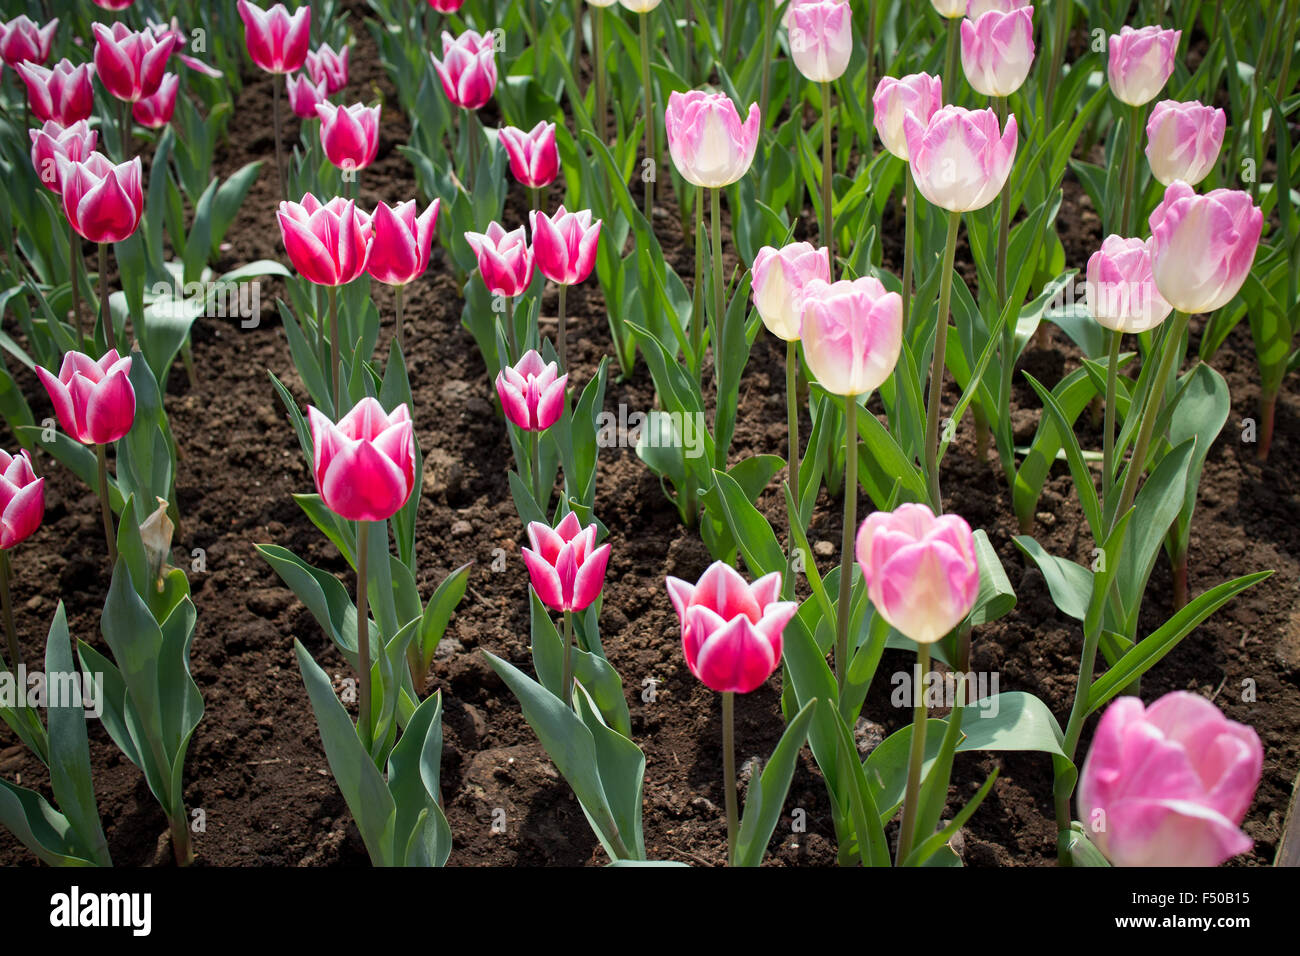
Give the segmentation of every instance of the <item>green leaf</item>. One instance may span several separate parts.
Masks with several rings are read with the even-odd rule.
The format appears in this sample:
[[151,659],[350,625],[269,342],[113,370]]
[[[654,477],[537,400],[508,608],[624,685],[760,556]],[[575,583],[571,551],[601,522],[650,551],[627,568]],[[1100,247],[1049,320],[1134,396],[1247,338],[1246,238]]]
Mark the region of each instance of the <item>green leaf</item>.
[[983,529],[978,529],[973,534],[977,562],[979,569],[979,587],[976,599],[968,618],[969,625],[976,627],[1003,617],[1015,607],[1017,599],[996,552]]
[[815,698],[805,703],[797,715],[791,720],[757,781],[751,778],[736,844],[735,866],[759,866],[782,811],[799,752],[806,741],[809,727],[817,702]]
[[1054,603],[1061,612],[1081,622],[1085,619],[1093,593],[1093,574],[1086,568],[1068,559],[1050,554],[1030,535],[1015,536],[1012,540],[1038,568],[1043,575]]

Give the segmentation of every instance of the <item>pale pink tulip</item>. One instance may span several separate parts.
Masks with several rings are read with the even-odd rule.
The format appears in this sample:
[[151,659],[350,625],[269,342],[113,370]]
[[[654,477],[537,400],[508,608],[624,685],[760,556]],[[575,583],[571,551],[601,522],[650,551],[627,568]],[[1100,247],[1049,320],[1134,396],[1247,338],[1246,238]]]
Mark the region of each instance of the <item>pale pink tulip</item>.
[[1165,86],[1173,72],[1181,36],[1181,30],[1167,30],[1153,25],[1136,30],[1127,25],[1121,28],[1120,34],[1109,36],[1108,57],[1108,76],[1111,90],[1119,100],[1131,106],[1141,106],[1153,100]]
[[597,526],[593,523],[583,528],[574,512],[569,512],[555,529],[536,521],[528,523],[527,532],[531,547],[521,549],[533,588],[544,604],[558,612],[581,612],[594,602],[602,590],[610,552],[609,543],[596,547]]
[[403,403],[388,414],[375,398],[366,396],[336,424],[313,406],[307,410],[314,451],[313,471],[318,492],[323,502],[330,510],[349,521],[385,521],[401,509],[409,499],[414,486],[414,437],[409,408]]
[[1178,311],[1190,314],[1211,312],[1227,304],[1241,289],[1254,261],[1262,230],[1263,214],[1246,192],[1222,189],[1198,196],[1191,186],[1177,180],[1167,189],[1163,200],[1150,217],[1152,266],[1155,282],[1162,296]]
[[116,350],[110,350],[97,362],[87,355],[73,350],[65,354],[57,378],[39,365],[35,371],[48,393],[61,426],[71,437],[84,444],[107,444],[122,438],[132,427],[136,406],[135,392],[129,378],[132,360],[130,356],[120,357]]
[[961,58],[966,77],[976,91],[988,97],[1007,97],[1019,89],[1027,77],[1034,60],[1035,46],[1033,36],[1033,6],[1027,6],[1005,13],[990,9],[976,20],[963,20],[961,27]]
[[496,389],[506,416],[514,425],[526,431],[537,432],[544,431],[557,421],[564,412],[567,374],[559,375],[557,363],[545,363],[538,351],[529,349],[514,366],[503,368],[496,378]]
[[873,96],[874,125],[886,149],[895,156],[907,162],[910,156],[904,131],[904,116],[911,112],[921,124],[928,124],[931,118],[943,105],[941,79],[925,73],[917,73],[898,78],[882,77]]
[[709,94],[696,90],[685,93],[675,91],[670,95],[665,117],[665,125],[671,158],[679,173],[691,184],[708,188],[720,188],[734,183],[745,175],[752,164],[760,130],[760,116],[757,104],[752,104],[743,125],[732,100],[724,93]]
[[872,391],[881,385],[893,371],[901,350],[902,326],[902,299],[898,293],[888,292],[880,281],[871,276],[829,283],[819,279],[809,280],[803,287],[802,337],[807,364],[819,383],[833,395],[854,396]]
[[980,209],[992,202],[1004,187],[1014,162],[1017,148],[1017,127],[1014,115],[1008,117],[1004,133],[999,131],[997,115],[992,109],[971,111],[957,106],[945,106],[936,111],[927,124],[911,113],[905,113],[903,122],[913,175],[918,189],[929,202],[949,211],[964,212]]
[[752,292],[754,305],[768,330],[786,342],[800,339],[805,286],[814,279],[830,283],[829,251],[824,247],[817,248],[806,242],[796,242],[779,249],[769,246],[762,247],[755,258],[752,269]]
[[1146,129],[1148,141],[1145,151],[1154,177],[1166,187],[1178,179],[1193,186],[1202,182],[1214,167],[1223,146],[1227,118],[1223,110],[1206,106],[1197,101],[1183,102],[1164,100],[1153,108]]
[[562,204],[552,217],[536,211],[529,213],[533,239],[532,249],[537,268],[549,279],[561,285],[573,285],[585,281],[594,267],[602,220],[592,221],[590,209],[569,213]]
[[1111,235],[1103,243],[1101,249],[1090,258],[1087,267],[1086,296],[1089,310],[1094,319],[1105,328],[1123,333],[1141,333],[1162,324],[1173,308],[1159,293],[1153,277],[1149,240]]
[[985,13],[991,11],[1006,13],[1030,6],[1030,0],[968,0],[966,11],[966,16],[973,20],[977,19]]
[[796,66],[802,75],[811,82],[830,82],[842,76],[847,68],[852,51],[852,11],[847,0],[791,0],[786,16],[791,54]]
[[967,0],[931,0],[932,5],[937,12],[943,17],[947,19],[957,19],[965,16],[967,11]]

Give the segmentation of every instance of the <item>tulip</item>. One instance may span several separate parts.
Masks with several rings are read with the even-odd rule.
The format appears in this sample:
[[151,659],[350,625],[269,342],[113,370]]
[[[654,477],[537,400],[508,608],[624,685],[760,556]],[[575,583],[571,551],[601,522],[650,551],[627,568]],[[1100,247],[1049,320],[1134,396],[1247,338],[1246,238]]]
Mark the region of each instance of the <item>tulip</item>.
[[59,23],[59,18],[53,18],[43,26],[39,26],[24,14],[0,26],[0,57],[4,64],[14,67],[21,63],[43,64],[48,60],[55,31]]
[[874,125],[885,148],[895,156],[905,161],[910,159],[904,128],[904,116],[911,112],[921,124],[927,124],[942,105],[942,81],[923,72],[898,78],[882,77],[873,96]]
[[135,408],[135,394],[129,378],[132,360],[129,356],[120,357],[115,350],[110,350],[97,362],[83,353],[72,351],[64,356],[58,378],[39,365],[35,371],[48,392],[60,424],[68,434],[83,444],[101,445],[117,441],[129,431],[133,423]]
[[317,114],[321,121],[320,139],[326,155],[330,162],[343,171],[356,171],[368,167],[374,160],[378,150],[380,109],[378,105],[369,107],[359,103],[346,108],[322,101],[317,107]]
[[901,296],[887,291],[880,281],[870,276],[831,283],[813,278],[803,287],[802,336],[807,364],[820,384],[833,395],[854,396],[869,392],[880,386],[892,373],[901,350]]
[[786,19],[792,56],[798,70],[811,82],[826,83],[838,79],[846,71],[852,50],[852,13],[848,0],[794,0],[788,11]]
[[405,285],[424,274],[428,267],[432,241],[440,207],[440,200],[436,199],[417,217],[415,200],[407,200],[392,208],[381,201],[371,218],[372,234],[367,270],[375,280],[395,287],[396,339],[399,349],[404,352],[403,312],[402,305]]
[[285,76],[286,89],[291,110],[300,119],[318,118],[317,106],[326,102],[326,86],[324,81],[316,83],[306,74],[290,75]]
[[733,184],[747,173],[753,161],[760,128],[760,119],[757,104],[751,104],[746,120],[742,123],[734,104],[725,93],[707,94],[701,91],[691,91],[687,93],[673,92],[664,118],[670,153],[678,172],[692,185],[717,189]]
[[788,244],[779,250],[769,246],[762,247],[755,258],[752,270],[753,302],[767,329],[782,340],[790,342],[800,340],[805,288],[814,279],[830,283],[829,251],[806,242]]
[[1163,200],[1150,217],[1152,270],[1158,291],[1177,311],[1185,313],[1208,313],[1226,305],[1241,289],[1253,263],[1262,231],[1263,214],[1246,192],[1220,189],[1199,197],[1187,183],[1175,182],[1166,190]]
[[550,185],[558,176],[559,162],[555,124],[542,121],[527,133],[510,126],[501,127],[498,138],[507,154],[512,175],[521,184],[533,191],[534,205],[536,209],[537,190]]
[[96,6],[106,10],[117,12],[127,9],[134,4],[134,0],[93,0]]
[[590,209],[570,214],[562,204],[551,218],[537,211],[530,212],[533,241],[533,253],[537,267],[546,277],[559,284],[558,351],[561,367],[567,368],[565,307],[566,295],[568,286],[585,282],[594,267],[602,220],[592,221]]
[[528,244],[525,229],[521,226],[507,233],[499,223],[491,222],[485,233],[465,232],[465,239],[474,251],[485,286],[493,294],[513,298],[526,290],[532,279],[534,266],[533,254]]
[[975,21],[986,12],[993,11],[1008,13],[1030,6],[1030,0],[968,0],[965,17]]
[[582,527],[576,514],[570,511],[554,530],[542,522],[530,522],[526,530],[532,548],[522,548],[522,555],[528,570],[531,584],[542,602],[555,611],[566,613],[581,612],[591,605],[601,593],[610,551],[608,543],[596,548],[597,527],[595,523]]
[[86,63],[75,66],[65,58],[50,69],[31,63],[18,63],[15,68],[27,87],[29,108],[40,122],[54,121],[65,127],[91,117],[94,107],[93,79],[95,68],[93,64]]
[[481,35],[471,29],[454,38],[449,32],[442,32],[443,59],[431,55],[432,62],[446,96],[454,105],[467,110],[478,110],[490,100],[497,84],[498,76],[495,58],[494,38],[491,34]]
[[1146,127],[1148,142],[1145,151],[1154,176],[1166,187],[1179,179],[1193,187],[1202,182],[1213,168],[1222,149],[1227,118],[1223,110],[1206,106],[1196,101],[1181,103],[1165,99],[1154,107]]
[[545,363],[536,350],[528,350],[515,366],[503,368],[496,378],[496,389],[506,416],[512,423],[524,431],[535,432],[544,431],[557,421],[564,411],[567,374],[559,375],[557,363]]
[[650,12],[660,5],[663,0],[617,0],[621,5],[634,13],[643,14]]
[[141,219],[143,208],[142,169],[139,157],[116,166],[99,152],[92,152],[84,161],[58,160],[58,174],[61,185],[63,210],[69,222],[79,235],[92,242],[103,244],[121,242],[134,233]]
[[9,551],[36,531],[42,522],[44,511],[44,478],[37,478],[31,466],[30,457],[26,450],[21,450],[15,457],[0,449],[0,597],[2,601],[8,654],[8,668],[15,674],[21,665],[21,655],[14,627],[10,586],[11,570]]
[[1112,234],[1104,241],[1100,250],[1092,255],[1087,266],[1086,296],[1089,310],[1095,320],[1106,329],[1121,333],[1141,333],[1162,324],[1173,308],[1160,294],[1153,278],[1151,258],[1151,241],[1134,238],[1126,239]]
[[1167,30],[1153,25],[1136,30],[1125,25],[1118,35],[1110,35],[1108,45],[1108,76],[1111,90],[1120,101],[1134,107],[1145,105],[1158,95],[1173,73],[1181,35],[1181,30]]
[[65,127],[54,121],[45,121],[41,128],[29,130],[32,163],[42,184],[55,193],[62,194],[62,182],[59,172],[59,158],[72,162],[83,162],[94,152],[99,134],[90,128],[86,121],[82,120]]
[[175,45],[175,38],[169,34],[160,40],[150,31],[134,32],[119,20],[111,28],[99,23],[91,24],[96,41],[94,56],[96,74],[108,92],[121,101],[132,103],[154,94],[161,84],[168,60]]
[[237,8],[245,27],[245,37],[248,53],[255,64],[264,71],[276,74],[290,73],[301,68],[306,61],[310,39],[311,9],[310,4],[303,4],[291,15],[281,2],[265,10],[246,0],[238,0]]
[[146,128],[159,129],[170,123],[174,112],[179,83],[179,78],[176,74],[168,73],[164,77],[157,91],[151,96],[137,101],[133,104],[132,113],[135,122]]
[[1177,691],[1166,694],[1148,708],[1136,697],[1120,697],[1107,708],[1098,725],[1079,780],[1077,809],[1094,845],[1116,866],[1215,866],[1252,848],[1252,841],[1240,828],[1262,776],[1263,749],[1258,736],[1251,727],[1228,719],[1213,704],[1195,693]]
[[932,5],[937,12],[943,17],[947,19],[957,19],[966,16],[967,10],[967,0],[931,0]]
[[305,69],[315,83],[325,83],[327,94],[331,95],[341,90],[347,85],[349,73],[349,47],[345,44],[338,53],[327,43],[322,45],[315,51],[308,52],[305,59]]
[[372,223],[370,216],[356,207],[353,201],[336,196],[323,205],[314,195],[307,193],[300,203],[282,202],[277,215],[286,251],[295,269],[312,283],[333,288],[348,284],[365,272],[371,245]]
[[464,0],[428,0],[429,6],[436,11],[443,13],[453,13],[458,11],[463,4]]
[[1017,147],[1017,127],[1014,115],[1009,117],[1004,131],[1000,132],[996,113],[991,109],[971,111],[957,106],[944,106],[937,110],[926,124],[913,114],[904,113],[903,125],[912,171],[922,195],[933,204],[953,212],[973,211],[987,206],[1001,191],[1011,170]]
[[1027,6],[1005,13],[992,10],[981,15],[978,20],[962,21],[961,54],[964,72],[972,87],[978,92],[989,97],[1004,98],[1017,91],[1026,79],[1034,59],[1033,20],[1033,6]]

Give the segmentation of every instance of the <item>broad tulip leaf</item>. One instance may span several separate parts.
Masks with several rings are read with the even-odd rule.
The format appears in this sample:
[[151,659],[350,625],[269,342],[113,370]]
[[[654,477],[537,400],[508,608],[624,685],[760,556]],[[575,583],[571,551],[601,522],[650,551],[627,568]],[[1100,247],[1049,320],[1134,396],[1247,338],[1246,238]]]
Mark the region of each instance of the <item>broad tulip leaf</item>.
[[758,779],[751,777],[737,839],[734,864],[738,866],[759,866],[776,825],[780,818],[799,752],[805,743],[817,701],[815,698],[808,701],[790,722]]

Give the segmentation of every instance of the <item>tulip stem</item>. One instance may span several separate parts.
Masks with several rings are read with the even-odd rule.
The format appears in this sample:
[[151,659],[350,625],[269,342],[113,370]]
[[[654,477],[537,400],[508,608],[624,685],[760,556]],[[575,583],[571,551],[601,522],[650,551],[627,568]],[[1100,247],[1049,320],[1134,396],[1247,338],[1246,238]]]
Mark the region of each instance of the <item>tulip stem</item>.
[[405,361],[404,333],[403,322],[403,301],[404,285],[398,285],[394,287],[395,309],[395,336],[397,345]]
[[276,171],[278,187],[282,200],[288,201],[288,196],[283,165],[282,127],[280,77],[274,74],[272,78],[273,96],[273,125],[274,131]]
[[358,693],[359,710],[358,721],[362,741],[369,750],[371,742],[371,693],[368,591],[368,555],[369,521],[358,520],[356,542],[357,550],[357,653],[359,684]]
[[107,255],[107,243],[98,243],[98,258],[100,297],[99,309],[106,342],[108,350],[116,350],[116,335],[109,301]]
[[530,462],[535,500],[545,514],[549,504],[549,494],[543,502],[543,493],[540,462],[540,443],[541,433],[536,431],[530,431],[531,444],[530,451]]
[[947,35],[945,63],[945,70],[942,82],[944,92],[948,102],[955,104],[958,99],[957,94],[960,86],[961,76],[959,72],[960,27],[962,17],[948,19],[947,24],[948,28]]
[[131,158],[130,109],[126,101],[118,100],[118,108],[119,130],[121,141],[121,162],[129,162]]
[[722,334],[725,318],[721,224],[720,219],[720,189],[714,188],[710,190],[713,262],[714,323],[712,340],[714,367],[714,381],[716,393],[714,428],[715,442],[714,467],[720,470],[726,469],[727,448],[718,440],[717,425],[718,416],[722,410],[722,391],[724,387],[722,370],[724,361]]
[[560,284],[558,291],[558,326],[557,339],[559,363],[561,373],[567,372],[566,317],[566,297],[568,285]]
[[[1001,356],[997,418],[998,454],[1009,484],[1014,487],[1015,472],[1014,440],[1010,417],[1011,394],[1016,360],[1016,323],[1009,318],[1001,327]],[[1011,188],[1008,182],[1003,185],[1000,198],[1000,212],[995,277],[998,309],[1005,312],[1008,302],[1007,275],[1008,244],[1011,213]],[[996,102],[999,129],[1005,129],[1008,110],[1006,97],[997,97]],[[984,456],[982,447],[979,455],[982,462]]]
[[724,764],[724,801],[727,825],[728,845],[728,865],[734,865],[738,831],[738,814],[736,782],[734,715],[734,691],[723,691],[722,696],[723,750]]
[[98,476],[98,486],[101,508],[101,512],[110,565],[116,566],[118,556],[109,495],[107,462],[104,444],[95,444]]
[[340,366],[341,365],[337,300],[337,286],[329,286],[329,295],[331,360],[335,418],[339,417],[343,412]]
[[1107,374],[1103,432],[1103,452],[1102,501],[1109,503],[1114,481],[1114,452],[1117,391],[1118,365],[1122,335],[1119,331],[1110,331],[1109,336],[1109,359]]
[[81,312],[79,275],[80,271],[80,238],[70,220],[68,237],[69,245],[69,265],[71,281],[72,311],[77,337],[78,349],[83,348],[84,338],[84,329]]
[[836,649],[834,662],[837,686],[842,692],[847,672],[849,618],[851,614],[851,589],[854,567],[854,542],[856,529],[857,497],[857,418],[858,404],[856,395],[847,395],[845,399],[845,454],[844,509],[837,617]]
[[[1072,765],[1084,722],[1089,714],[1088,703],[1095,674],[1095,665],[1101,630],[1102,621],[1099,616],[1094,626],[1085,628],[1075,695],[1065,731],[1062,748],[1065,756]],[[1075,787],[1075,778],[1058,773],[1055,777],[1054,788],[1055,814],[1058,832],[1058,864],[1064,866],[1072,865],[1066,839],[1071,827],[1070,799]]]
[[602,142],[606,142],[607,128],[606,78],[604,60],[605,41],[604,37],[606,13],[604,7],[593,7],[592,12],[594,38],[593,67],[595,78],[595,104],[594,131]]
[[786,342],[786,385],[788,444],[788,474],[794,510],[790,517],[791,522],[789,547],[792,553],[795,547],[795,539],[793,527],[800,510],[799,499],[800,491],[799,478],[800,456],[799,419],[799,407],[797,395],[798,353],[799,340],[793,339]]
[[913,684],[913,703],[914,715],[902,817],[895,863],[900,865],[911,852],[919,810],[918,802],[925,751],[928,714],[925,686],[930,666],[930,647],[928,643],[920,643],[917,647],[917,661]]
[[21,664],[21,655],[16,633],[11,596],[11,564],[8,550],[0,550],[0,604],[2,608],[8,655],[8,663],[11,671],[16,674]]
[[194,855],[188,822],[183,805],[179,815],[169,819],[169,826],[174,856],[177,866],[186,867],[194,863]]
[[764,45],[762,59],[762,73],[760,99],[759,103],[761,120],[764,128],[768,128],[769,120],[768,116],[770,96],[771,65],[773,57],[773,48],[775,33],[775,26],[773,22],[774,8],[774,0],[763,0],[762,28],[764,37]]
[[478,132],[477,113],[472,110],[462,110],[465,117],[465,135],[468,154],[468,187],[467,191],[472,196],[476,185],[478,152],[477,147]]
[[1133,106],[1129,112],[1128,149],[1125,156],[1124,169],[1124,196],[1120,229],[1122,235],[1132,235],[1135,226],[1130,222],[1134,211],[1138,160],[1140,146],[1139,135],[1141,107]]
[[509,361],[505,364],[513,364],[520,356],[514,319],[514,312],[513,297],[505,295],[507,343],[511,353],[508,357]]
[[933,349],[927,411],[926,446],[926,469],[932,508],[936,514],[942,514],[942,499],[940,487],[938,457],[940,414],[952,279],[957,237],[961,214],[956,211],[950,211],[948,229],[941,275],[940,293]]
[[913,264],[915,256],[915,182],[910,163],[905,163],[905,235],[902,294],[903,304],[902,313],[904,331],[909,330],[914,279]]
[[823,164],[821,188],[821,197],[823,210],[822,233],[823,244],[828,248],[831,280],[835,277],[835,255],[833,230],[832,189],[831,90],[830,82],[823,81],[820,85],[823,111]]
[[695,228],[691,238],[695,251],[695,276],[693,292],[693,303],[691,337],[693,369],[695,379],[698,383],[702,378],[703,356],[703,330],[707,320],[704,305],[704,244],[700,242],[700,236],[703,231],[704,213],[704,193],[702,187],[695,187]]
[[573,632],[572,611],[564,611],[563,616],[563,638],[564,642],[561,686],[562,698],[566,706],[573,710],[573,671],[572,656]]
[[644,181],[644,214],[648,224],[653,230],[653,208],[655,183],[657,175],[656,121],[654,113],[648,27],[648,14],[642,12],[639,16],[640,34],[640,44],[645,104],[645,158],[649,163],[648,168],[643,168],[642,177]]
[[1045,115],[1048,119],[1048,125],[1051,129],[1052,108],[1055,90],[1064,66],[1064,62],[1069,33],[1069,25],[1072,3],[1063,2],[1056,5],[1055,14],[1054,35],[1050,68],[1047,73],[1045,97]]

